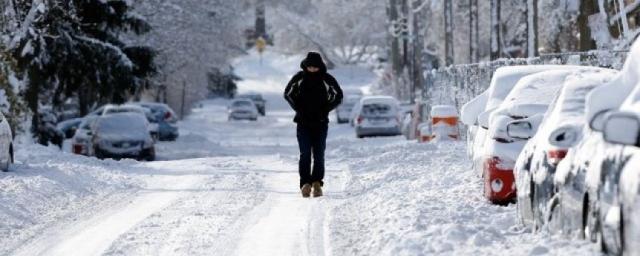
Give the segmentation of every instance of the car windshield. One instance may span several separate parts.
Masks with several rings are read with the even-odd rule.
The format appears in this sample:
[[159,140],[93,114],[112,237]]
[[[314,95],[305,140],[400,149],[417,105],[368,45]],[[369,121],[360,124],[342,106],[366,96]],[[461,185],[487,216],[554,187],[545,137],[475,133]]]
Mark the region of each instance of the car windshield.
[[387,116],[391,115],[392,108],[390,105],[386,104],[379,103],[375,103],[373,104],[367,104],[363,106],[362,111],[361,111],[363,115],[368,116]]
[[147,128],[145,120],[140,115],[134,114],[116,114],[112,115],[106,116],[99,119],[96,127],[99,132],[105,134],[111,134],[130,133],[132,134],[139,133],[143,134],[147,132]]
[[141,113],[141,111],[137,109],[133,108],[110,108],[106,110],[105,114],[125,113],[132,112],[137,113]]
[[237,101],[232,104],[233,107],[250,107],[251,105],[251,103],[247,101]]

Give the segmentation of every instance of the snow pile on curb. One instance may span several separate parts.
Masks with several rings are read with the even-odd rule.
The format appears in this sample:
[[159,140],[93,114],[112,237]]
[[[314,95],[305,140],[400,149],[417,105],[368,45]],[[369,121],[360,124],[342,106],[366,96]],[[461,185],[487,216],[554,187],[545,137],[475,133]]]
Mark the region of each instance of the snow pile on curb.
[[0,172],[0,221],[0,237],[4,237],[0,243],[0,255],[4,255],[11,251],[26,240],[38,235],[40,231],[52,225],[56,225],[63,219],[74,219],[96,205],[108,195],[115,193],[125,193],[139,187],[139,182],[127,175],[122,171],[132,169],[127,160],[122,163],[110,160],[104,161],[60,152],[58,148],[35,145],[20,145],[16,153],[16,163],[11,167],[11,171],[4,173]]
[[349,164],[351,180],[347,185],[344,199],[333,210],[334,216],[330,228],[334,255],[460,255],[495,254],[499,252],[513,253],[517,255],[560,254],[584,255],[595,250],[591,244],[538,234],[532,234],[517,225],[515,205],[504,207],[489,204],[482,196],[482,181],[470,168],[466,159],[464,143],[421,144],[404,141],[381,143],[387,139],[377,139],[366,144],[344,145],[328,153],[329,157]]

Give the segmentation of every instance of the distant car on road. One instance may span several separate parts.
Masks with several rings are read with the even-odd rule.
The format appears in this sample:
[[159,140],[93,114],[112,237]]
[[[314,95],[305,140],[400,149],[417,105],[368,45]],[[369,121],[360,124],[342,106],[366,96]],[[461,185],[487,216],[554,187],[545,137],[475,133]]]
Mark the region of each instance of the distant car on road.
[[259,114],[255,105],[253,101],[248,99],[238,99],[231,101],[228,107],[228,120],[249,120],[253,121],[257,120]]
[[101,159],[108,158],[113,158],[117,159],[126,158],[131,158],[151,161],[155,160],[155,143],[148,131],[149,124],[146,118],[142,115],[135,113],[115,113],[99,117],[96,121],[92,138],[93,151],[96,157]]
[[8,121],[2,113],[0,113],[0,170],[4,171],[8,171],[10,166],[13,162],[14,156],[13,141],[13,137],[12,133],[11,128]]
[[356,104],[361,98],[363,96],[357,95],[347,95],[344,100],[336,109],[336,118],[338,123],[347,123],[349,122],[349,118],[353,109],[353,108]]
[[247,93],[238,95],[236,98],[239,99],[250,99],[254,103],[256,108],[260,115],[264,116],[265,114],[266,116],[266,101],[261,94],[253,92],[249,93]]
[[147,109],[151,111],[151,113],[155,120],[158,125],[158,138],[162,141],[166,140],[173,141],[179,136],[179,132],[177,124],[178,119],[176,113],[166,104],[162,103],[140,102],[135,104]]
[[367,96],[362,98],[358,104],[354,108],[356,137],[361,138],[368,136],[390,136],[401,135],[400,113],[401,114],[399,101],[389,96]]

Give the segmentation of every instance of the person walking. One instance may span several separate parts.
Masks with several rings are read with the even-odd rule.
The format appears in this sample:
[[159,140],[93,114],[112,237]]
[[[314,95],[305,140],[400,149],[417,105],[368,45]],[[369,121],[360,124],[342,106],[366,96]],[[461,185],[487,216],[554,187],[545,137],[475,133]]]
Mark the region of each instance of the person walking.
[[[301,63],[301,71],[294,75],[285,88],[284,97],[295,112],[294,122],[297,123],[297,137],[300,153],[299,164],[298,168],[300,177],[300,189],[303,197],[310,197],[313,188],[313,196],[318,197],[323,195],[322,189],[325,169],[324,154],[328,129],[328,113],[334,109],[342,102],[343,94],[341,89],[335,78],[327,72],[326,66],[320,54],[316,52],[309,52],[306,57]],[[313,168],[310,166],[313,157]]]

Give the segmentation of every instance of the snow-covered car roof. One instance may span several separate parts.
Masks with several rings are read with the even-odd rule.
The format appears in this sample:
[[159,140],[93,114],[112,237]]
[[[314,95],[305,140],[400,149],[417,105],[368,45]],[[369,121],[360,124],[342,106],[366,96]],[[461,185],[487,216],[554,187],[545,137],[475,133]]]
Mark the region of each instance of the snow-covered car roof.
[[593,67],[566,65],[530,65],[526,66],[511,66],[498,68],[494,74],[488,90],[487,102],[484,110],[490,110],[499,107],[504,100],[520,79],[529,75],[541,72],[555,70],[568,70],[598,68]]
[[150,136],[149,132],[147,119],[142,115],[137,113],[117,113],[115,114],[106,115],[98,118],[95,124],[95,132],[100,139],[113,140],[145,140]]
[[[538,137],[537,142],[549,146],[549,139],[552,133],[557,129],[561,127],[569,128],[575,131],[574,136],[581,136],[583,127],[586,122],[584,114],[587,94],[594,89],[605,84],[616,76],[617,71],[604,69],[598,72],[580,73],[573,73],[565,78],[565,81],[557,99],[549,108],[545,115],[543,123],[535,136]],[[580,140],[576,137],[576,141]]]
[[366,97],[362,97],[360,101],[361,105],[378,103],[382,103],[395,105],[399,105],[399,101],[394,98],[390,96],[364,96]]
[[634,88],[636,88],[640,82],[640,40],[637,40],[632,46],[623,67],[616,77],[606,84],[593,90],[587,97],[586,118],[590,121],[599,113],[605,110],[616,109],[620,107],[622,102],[626,101]]
[[581,74],[593,72],[599,72],[600,69],[584,68],[585,69],[567,70],[551,70],[537,73],[521,78],[499,107],[500,110],[504,110],[508,115],[521,117],[525,117],[533,115],[537,113],[544,113],[563,87],[568,76],[575,74]]
[[589,92],[600,86],[604,85],[613,79],[618,72],[614,70],[610,70],[604,69],[599,72],[579,73],[574,73],[566,77],[565,82],[560,92],[558,100],[553,109],[550,109],[548,114],[549,118],[548,122],[553,123],[557,126],[565,124],[573,124],[578,123],[581,125],[585,123],[585,112],[586,98]]
[[458,115],[457,110],[454,106],[448,105],[436,105],[432,107],[431,112],[431,116],[436,117],[457,117]]

